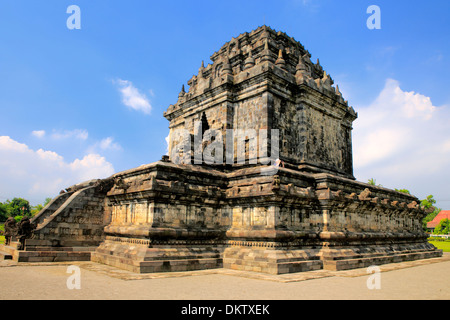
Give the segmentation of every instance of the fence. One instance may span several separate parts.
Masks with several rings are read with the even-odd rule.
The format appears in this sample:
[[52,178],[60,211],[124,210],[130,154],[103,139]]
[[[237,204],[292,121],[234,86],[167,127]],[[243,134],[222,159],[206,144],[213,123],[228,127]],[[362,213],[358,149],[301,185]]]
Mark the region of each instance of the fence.
[[450,236],[450,235],[438,235],[430,234],[429,237],[432,238],[443,238],[448,239]]

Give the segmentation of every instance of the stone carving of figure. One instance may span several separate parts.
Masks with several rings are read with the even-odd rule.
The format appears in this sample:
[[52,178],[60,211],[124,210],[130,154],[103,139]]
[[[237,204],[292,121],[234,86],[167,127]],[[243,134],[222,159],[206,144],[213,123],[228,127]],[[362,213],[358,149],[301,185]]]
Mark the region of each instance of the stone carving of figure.
[[20,244],[19,246],[19,250],[23,250],[25,246],[25,240],[31,238],[33,231],[35,227],[31,222],[29,218],[30,217],[24,216],[20,222],[18,228],[18,235]]
[[9,245],[11,243],[11,239],[17,232],[17,227],[15,219],[13,217],[9,217],[6,221],[4,225],[4,231],[5,241],[5,245]]

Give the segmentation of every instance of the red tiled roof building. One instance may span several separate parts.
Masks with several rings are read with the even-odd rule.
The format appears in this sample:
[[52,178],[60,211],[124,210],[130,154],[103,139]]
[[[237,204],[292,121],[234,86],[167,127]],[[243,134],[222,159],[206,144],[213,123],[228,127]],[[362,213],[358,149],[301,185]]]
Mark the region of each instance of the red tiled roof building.
[[435,218],[431,221],[427,223],[427,228],[430,229],[435,229],[438,224],[439,224],[441,220],[445,219],[449,219],[450,221],[450,210],[441,210]]

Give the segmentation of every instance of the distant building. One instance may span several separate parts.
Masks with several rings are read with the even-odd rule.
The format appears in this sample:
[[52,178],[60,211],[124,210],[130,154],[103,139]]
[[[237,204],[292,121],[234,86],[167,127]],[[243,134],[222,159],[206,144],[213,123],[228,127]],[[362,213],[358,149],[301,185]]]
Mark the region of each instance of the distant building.
[[441,220],[446,219],[450,219],[450,210],[441,210],[437,216],[431,221],[427,223],[427,229],[432,233]]

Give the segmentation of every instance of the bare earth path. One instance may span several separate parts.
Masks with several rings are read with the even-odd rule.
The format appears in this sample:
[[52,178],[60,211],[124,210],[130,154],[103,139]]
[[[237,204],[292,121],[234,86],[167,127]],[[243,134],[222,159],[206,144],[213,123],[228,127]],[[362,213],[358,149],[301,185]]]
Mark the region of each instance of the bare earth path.
[[362,299],[390,299],[450,299],[450,254],[447,253],[441,258],[381,266],[380,281],[380,289],[369,289],[366,282],[370,276],[365,269],[335,272],[321,271],[275,276],[248,272],[241,273],[223,269],[192,272],[182,272],[174,274],[149,274],[141,275],[89,262],[71,264],[78,266],[80,271],[80,289],[69,289],[66,282],[73,273],[67,273],[70,263],[50,264],[19,264],[8,261],[0,262],[0,277],[1,281],[0,300],[19,300],[23,299],[38,300],[56,299],[67,300],[91,300],[100,299],[115,300],[119,299],[196,300],[273,300]]

